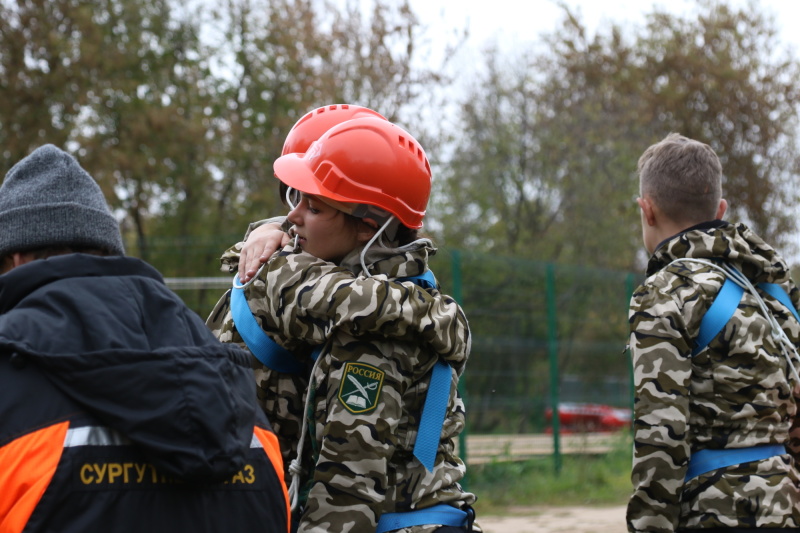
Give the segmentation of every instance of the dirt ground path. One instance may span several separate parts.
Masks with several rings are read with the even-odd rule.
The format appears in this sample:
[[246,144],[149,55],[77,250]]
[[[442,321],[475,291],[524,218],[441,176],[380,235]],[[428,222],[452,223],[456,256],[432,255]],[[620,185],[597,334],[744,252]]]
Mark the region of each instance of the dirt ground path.
[[617,506],[613,507],[546,507],[512,508],[506,516],[479,516],[478,521],[485,533],[626,533],[625,516],[625,506]]

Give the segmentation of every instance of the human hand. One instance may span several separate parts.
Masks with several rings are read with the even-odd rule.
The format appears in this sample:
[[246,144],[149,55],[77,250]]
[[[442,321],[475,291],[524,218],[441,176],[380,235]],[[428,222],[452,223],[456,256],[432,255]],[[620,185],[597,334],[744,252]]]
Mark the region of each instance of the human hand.
[[253,229],[248,236],[241,250],[238,267],[238,272],[240,283],[246,283],[256,274],[261,265],[267,261],[277,250],[290,243],[290,237],[281,229],[280,224],[268,223]]

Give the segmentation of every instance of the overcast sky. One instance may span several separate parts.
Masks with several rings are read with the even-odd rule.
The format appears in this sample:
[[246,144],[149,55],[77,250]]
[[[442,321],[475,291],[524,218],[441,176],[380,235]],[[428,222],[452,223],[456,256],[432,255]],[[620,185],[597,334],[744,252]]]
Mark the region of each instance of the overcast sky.
[[[503,47],[536,40],[541,33],[551,31],[561,19],[561,9],[556,0],[411,0],[412,5],[431,36],[452,34],[452,29],[468,27],[470,33],[469,44],[471,48],[478,49],[489,40],[495,41]],[[650,12],[656,6],[678,14],[685,14],[694,11],[697,2],[689,0],[563,0],[575,11],[590,30],[595,30],[602,24],[610,21],[623,25],[641,25],[644,20],[644,14]],[[796,29],[800,18],[800,0],[761,0],[756,3],[763,11],[775,13],[783,41],[800,48],[800,32]],[[732,5],[746,5],[745,0],[731,0]]]

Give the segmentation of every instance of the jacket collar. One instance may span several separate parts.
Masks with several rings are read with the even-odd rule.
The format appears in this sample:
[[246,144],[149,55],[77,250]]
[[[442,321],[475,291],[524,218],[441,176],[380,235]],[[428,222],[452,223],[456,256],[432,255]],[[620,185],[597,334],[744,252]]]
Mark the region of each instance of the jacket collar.
[[41,287],[58,280],[81,277],[120,276],[146,276],[163,282],[162,276],[151,266],[136,258],[120,256],[98,256],[78,253],[56,256],[31,262],[16,268],[0,276],[0,315],[13,308],[25,297]]
[[779,282],[788,276],[788,266],[780,254],[744,224],[736,224],[720,221],[712,221],[689,228],[660,244],[649,260],[647,268],[647,276],[655,274],[676,259],[689,258],[716,260],[722,260],[741,271],[753,282]]

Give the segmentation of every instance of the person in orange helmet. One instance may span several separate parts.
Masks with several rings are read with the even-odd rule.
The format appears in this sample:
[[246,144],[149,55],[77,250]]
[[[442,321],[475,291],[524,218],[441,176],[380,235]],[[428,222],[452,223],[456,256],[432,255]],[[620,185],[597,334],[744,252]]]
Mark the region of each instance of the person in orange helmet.
[[[336,104],[319,107],[307,113],[296,122],[288,133],[282,148],[282,156],[293,153],[303,153],[330,128],[348,120],[365,117],[386,118],[376,111],[362,106],[345,104]],[[238,258],[238,271],[241,282],[246,282],[254,276],[259,267],[282,245],[287,244],[288,237],[280,226],[286,217],[275,217],[270,219],[259,221],[250,225],[245,235]],[[281,199],[285,199],[286,186],[280,182]]]
[[[289,465],[297,456],[296,448],[299,438],[302,421],[303,395],[308,383],[308,370],[297,371],[298,366],[268,364],[256,355],[251,361],[257,385],[258,402],[278,435],[284,463],[286,483],[290,482]],[[277,216],[249,224],[242,241],[225,251],[221,258],[222,270],[229,273],[238,272],[238,279],[243,283],[249,282],[258,270],[275,251],[289,242],[287,230],[291,225],[284,216]],[[282,154],[303,153],[330,128],[348,120],[363,117],[373,117],[386,120],[379,112],[362,106],[345,104],[333,104],[319,107],[308,112],[297,121],[288,133],[282,148]],[[252,352],[252,348],[237,336],[233,336],[234,325],[230,310],[229,294],[225,294],[219,301],[207,320],[207,325],[218,338],[225,342],[235,342]],[[304,362],[308,355],[280,353],[286,360],[297,359]],[[280,182],[280,195],[285,204],[287,187]],[[253,296],[251,304],[254,310],[259,308],[258,298]]]
[[[428,257],[436,251],[430,240],[419,236],[431,188],[431,170],[424,150],[408,132],[384,119],[367,117],[347,120],[329,129],[303,153],[286,153],[274,163],[275,176],[286,186],[289,205],[287,245],[251,280],[232,289],[227,309],[216,309],[230,317],[233,327],[222,332],[227,341],[243,342],[256,351],[272,342],[288,352],[275,358],[278,364],[299,360],[300,372],[309,372],[297,449],[302,451],[290,465],[291,495],[298,531],[408,531],[416,533],[480,531],[471,508],[476,496],[463,490],[459,483],[465,473],[465,464],[455,453],[454,439],[463,429],[465,412],[456,387],[469,353],[471,338],[466,317],[456,302],[442,293],[427,267]],[[256,326],[247,325],[248,314]]]

